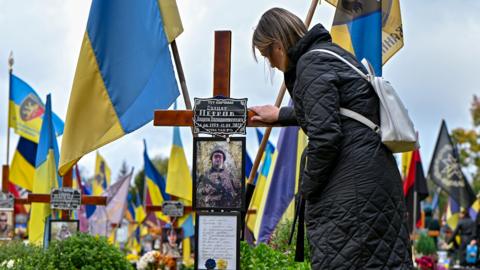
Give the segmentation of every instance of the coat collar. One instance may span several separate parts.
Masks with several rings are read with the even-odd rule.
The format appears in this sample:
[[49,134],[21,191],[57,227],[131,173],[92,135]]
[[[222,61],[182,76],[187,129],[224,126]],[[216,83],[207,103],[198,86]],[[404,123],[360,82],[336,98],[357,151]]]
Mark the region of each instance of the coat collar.
[[286,85],[289,91],[293,91],[293,86],[295,82],[296,76],[296,69],[297,63],[301,56],[310,50],[314,45],[325,42],[331,42],[332,40],[331,36],[327,30],[321,24],[317,24],[304,35],[294,46],[289,49],[287,54],[289,59],[289,64],[287,70],[284,75],[285,79]]

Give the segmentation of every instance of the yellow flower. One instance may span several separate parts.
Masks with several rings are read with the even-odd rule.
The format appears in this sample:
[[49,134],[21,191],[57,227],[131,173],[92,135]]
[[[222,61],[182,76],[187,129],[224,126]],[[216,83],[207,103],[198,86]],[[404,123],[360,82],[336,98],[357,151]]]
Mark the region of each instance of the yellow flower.
[[217,269],[223,270],[227,269],[228,263],[226,260],[222,259],[218,259],[217,262]]
[[132,261],[137,261],[139,258],[139,256],[135,254],[128,254],[126,257],[127,260]]

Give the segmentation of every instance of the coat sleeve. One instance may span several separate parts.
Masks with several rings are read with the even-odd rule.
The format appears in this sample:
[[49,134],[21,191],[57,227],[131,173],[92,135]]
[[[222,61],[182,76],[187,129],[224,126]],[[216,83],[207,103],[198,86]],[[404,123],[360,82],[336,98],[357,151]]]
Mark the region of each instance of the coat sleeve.
[[277,123],[281,125],[282,126],[298,126],[298,124],[294,109],[292,106],[287,106],[285,107],[281,107],[279,113],[279,117]]
[[334,83],[339,79],[335,72],[329,64],[329,60],[316,54],[303,57],[302,65],[299,65],[297,69],[297,83],[295,91],[297,96],[296,101],[301,103],[304,114],[302,118],[304,119],[306,132],[309,140],[307,148],[307,162],[303,178],[302,189],[306,200],[317,197],[326,184],[330,174],[335,165],[343,135],[342,134],[339,115],[339,97],[338,90]]

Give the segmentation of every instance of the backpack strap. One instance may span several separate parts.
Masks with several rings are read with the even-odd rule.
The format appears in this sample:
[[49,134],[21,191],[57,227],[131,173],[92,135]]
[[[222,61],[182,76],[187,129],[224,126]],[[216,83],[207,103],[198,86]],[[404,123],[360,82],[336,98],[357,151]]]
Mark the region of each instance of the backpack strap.
[[340,114],[353,119],[367,126],[371,129],[378,134],[382,133],[381,132],[380,126],[377,125],[373,122],[367,118],[360,114],[354,111],[344,108],[340,108]]
[[[371,78],[374,76],[373,69],[368,63],[367,61],[363,62],[362,60],[362,64],[366,65],[367,70],[370,71],[368,75],[364,73],[359,69],[347,60],[338,54],[332,51],[324,49],[313,49],[307,53],[314,52],[321,52],[329,54],[335,57],[340,60],[346,64],[356,72],[363,78],[369,82],[372,82]],[[380,126],[376,124],[367,118],[360,114],[356,112],[349,109],[344,108],[340,108],[340,114],[353,119],[367,126],[379,135],[381,132]]]
[[364,73],[359,69],[347,60],[338,54],[332,51],[324,49],[314,49],[310,51],[307,53],[314,52],[321,52],[329,54],[337,58],[349,66],[363,78],[368,81],[371,81],[370,77],[371,76]]

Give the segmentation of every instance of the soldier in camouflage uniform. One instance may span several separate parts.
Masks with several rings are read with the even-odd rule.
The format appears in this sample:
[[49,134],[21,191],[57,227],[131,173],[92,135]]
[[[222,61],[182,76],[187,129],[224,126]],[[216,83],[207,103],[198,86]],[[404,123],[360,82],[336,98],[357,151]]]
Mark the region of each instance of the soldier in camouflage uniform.
[[225,168],[225,163],[226,155],[222,149],[217,147],[212,152],[210,157],[211,167],[206,173],[200,176],[197,189],[197,201],[199,207],[230,208],[236,208],[241,206],[241,183],[239,179],[235,179],[233,175],[229,170]]

